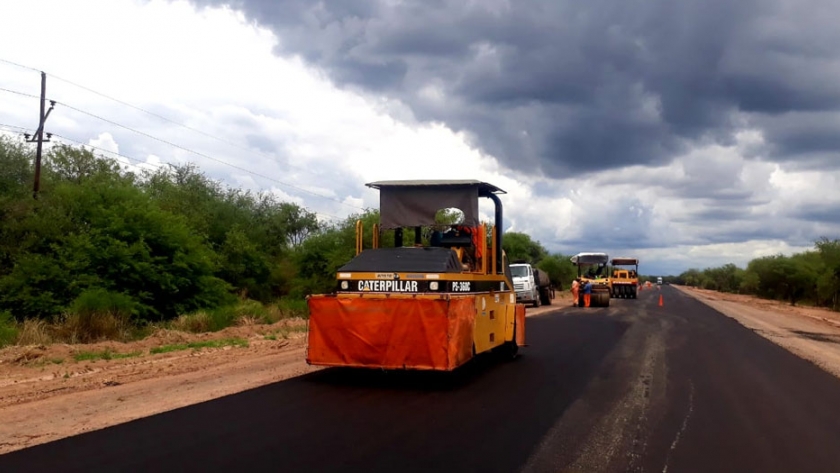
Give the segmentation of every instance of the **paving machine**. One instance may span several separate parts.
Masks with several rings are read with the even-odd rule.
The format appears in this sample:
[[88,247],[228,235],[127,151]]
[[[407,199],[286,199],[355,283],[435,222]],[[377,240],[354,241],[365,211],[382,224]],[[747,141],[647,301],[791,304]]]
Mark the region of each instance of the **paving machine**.
[[638,268],[639,260],[635,258],[620,257],[611,259],[611,264],[613,268],[613,273],[610,282],[612,297],[621,298],[636,299],[639,284],[638,273]]
[[609,256],[604,253],[579,253],[571,258],[571,261],[577,268],[580,287],[578,306],[583,308],[584,294],[583,287],[588,281],[592,286],[590,307],[609,307],[610,304],[611,292],[610,280],[607,273],[607,265],[609,262]]
[[[389,369],[452,371],[480,353],[495,352],[507,358],[514,358],[525,341],[525,305],[517,304],[508,261],[502,247],[503,209],[499,195],[505,192],[491,184],[474,180],[435,180],[431,181],[382,181],[365,184],[380,191],[380,222],[374,226],[369,247],[363,239],[362,221],[356,225],[356,256],[337,271],[335,293],[308,296],[309,320],[306,361],[311,365]],[[462,221],[443,232],[435,218],[439,210],[458,208],[463,214]],[[487,239],[488,226],[479,221],[478,202],[480,198],[489,198],[495,204],[495,219]],[[394,247],[380,247],[379,242],[384,231],[394,231]],[[403,238],[406,228],[414,233],[413,241],[406,245]]]

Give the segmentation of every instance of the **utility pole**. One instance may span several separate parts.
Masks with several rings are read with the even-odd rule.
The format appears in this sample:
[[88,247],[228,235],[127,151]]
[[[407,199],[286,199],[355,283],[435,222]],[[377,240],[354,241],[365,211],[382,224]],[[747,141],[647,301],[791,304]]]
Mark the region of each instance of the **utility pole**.
[[33,198],[37,199],[40,188],[41,161],[42,159],[42,146],[43,142],[50,142],[51,134],[47,133],[47,140],[43,139],[45,122],[55,105],[55,101],[51,101],[50,107],[45,115],[46,95],[46,74],[41,71],[41,94],[39,120],[39,126],[34,136],[30,140],[30,135],[25,134],[26,142],[37,142],[36,152],[35,171],[33,194]]

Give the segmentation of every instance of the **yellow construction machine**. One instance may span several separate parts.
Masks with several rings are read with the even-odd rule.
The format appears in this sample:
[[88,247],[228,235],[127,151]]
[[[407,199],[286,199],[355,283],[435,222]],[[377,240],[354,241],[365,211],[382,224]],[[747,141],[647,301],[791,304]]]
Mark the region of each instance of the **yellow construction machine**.
[[[619,298],[636,299],[639,284],[638,275],[638,268],[639,260],[635,258],[620,257],[611,259],[611,264],[613,268],[613,273],[610,281],[612,297]],[[622,267],[633,267],[626,269]]]
[[580,286],[578,306],[583,308],[584,304],[584,287],[587,283],[591,284],[591,307],[609,307],[611,292],[610,280],[608,276],[606,267],[609,262],[609,256],[605,253],[579,253],[571,258],[571,262],[577,267]]
[[[392,369],[407,369],[452,371],[480,353],[495,352],[506,358],[515,358],[525,339],[525,306],[517,303],[508,262],[502,247],[503,209],[499,195],[505,192],[491,184],[474,180],[436,180],[432,181],[383,181],[366,184],[380,191],[380,223],[373,226],[373,242],[363,242],[362,221],[356,223],[356,256],[337,271],[335,293],[308,296],[309,324],[306,361],[312,365]],[[478,198],[487,198],[495,204],[495,219],[487,239],[488,226],[479,221]],[[443,232],[435,218],[439,210],[460,209],[463,221]],[[385,231],[394,231],[394,247],[381,247],[380,242]],[[406,228],[414,233],[413,241],[406,245],[403,239]]]

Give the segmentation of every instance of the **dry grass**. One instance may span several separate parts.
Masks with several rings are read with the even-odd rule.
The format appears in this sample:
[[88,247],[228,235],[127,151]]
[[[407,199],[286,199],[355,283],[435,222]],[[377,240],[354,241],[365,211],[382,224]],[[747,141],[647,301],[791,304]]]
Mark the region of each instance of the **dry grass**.
[[151,354],[157,354],[190,349],[197,350],[204,348],[220,348],[229,346],[240,347],[248,347],[249,345],[247,340],[240,338],[229,338],[227,339],[213,340],[199,341],[187,343],[166,345],[152,348],[149,352]]
[[275,329],[264,335],[264,339],[269,340],[288,339],[295,334],[308,331],[308,325],[304,323],[298,323],[296,324],[286,324]]
[[19,345],[46,345],[53,342],[53,338],[52,333],[54,330],[49,324],[42,320],[38,319],[26,319],[23,323],[19,324],[19,328],[16,343]]
[[244,315],[237,318],[236,324],[240,326],[244,326],[248,327],[258,325],[265,323],[261,318],[255,316],[249,315]]
[[117,316],[111,313],[99,313],[85,314],[65,314],[58,323],[54,325],[54,338],[70,344],[83,343],[92,343],[104,340],[111,340],[126,341],[131,339],[134,327],[126,318]]
[[266,305],[256,301],[246,300],[233,305],[182,315],[175,319],[161,324],[136,326],[127,316],[105,311],[94,311],[70,312],[51,321],[31,318],[19,323],[5,313],[0,313],[0,347],[11,345],[47,345],[52,343],[89,344],[108,340],[126,342],[139,339],[151,334],[156,329],[169,329],[177,332],[196,333],[216,332],[231,326],[250,327],[262,325],[272,325],[282,321],[285,327],[271,335],[286,338],[299,330],[294,321],[306,320],[308,316],[306,301],[281,300],[274,304]]
[[197,312],[197,313],[182,315],[170,323],[170,329],[193,333],[198,333],[210,331],[211,321],[210,316],[205,312]]

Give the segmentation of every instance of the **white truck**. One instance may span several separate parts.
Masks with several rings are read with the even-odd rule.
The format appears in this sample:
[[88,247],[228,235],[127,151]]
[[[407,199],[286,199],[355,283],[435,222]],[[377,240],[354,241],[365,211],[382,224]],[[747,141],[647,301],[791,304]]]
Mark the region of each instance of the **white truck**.
[[517,302],[529,303],[536,307],[544,304],[549,306],[554,297],[554,293],[547,273],[531,266],[529,263],[516,263],[510,265],[511,274],[516,295]]
[[661,277],[657,277],[657,283],[658,285],[662,285],[663,283],[663,278]]

